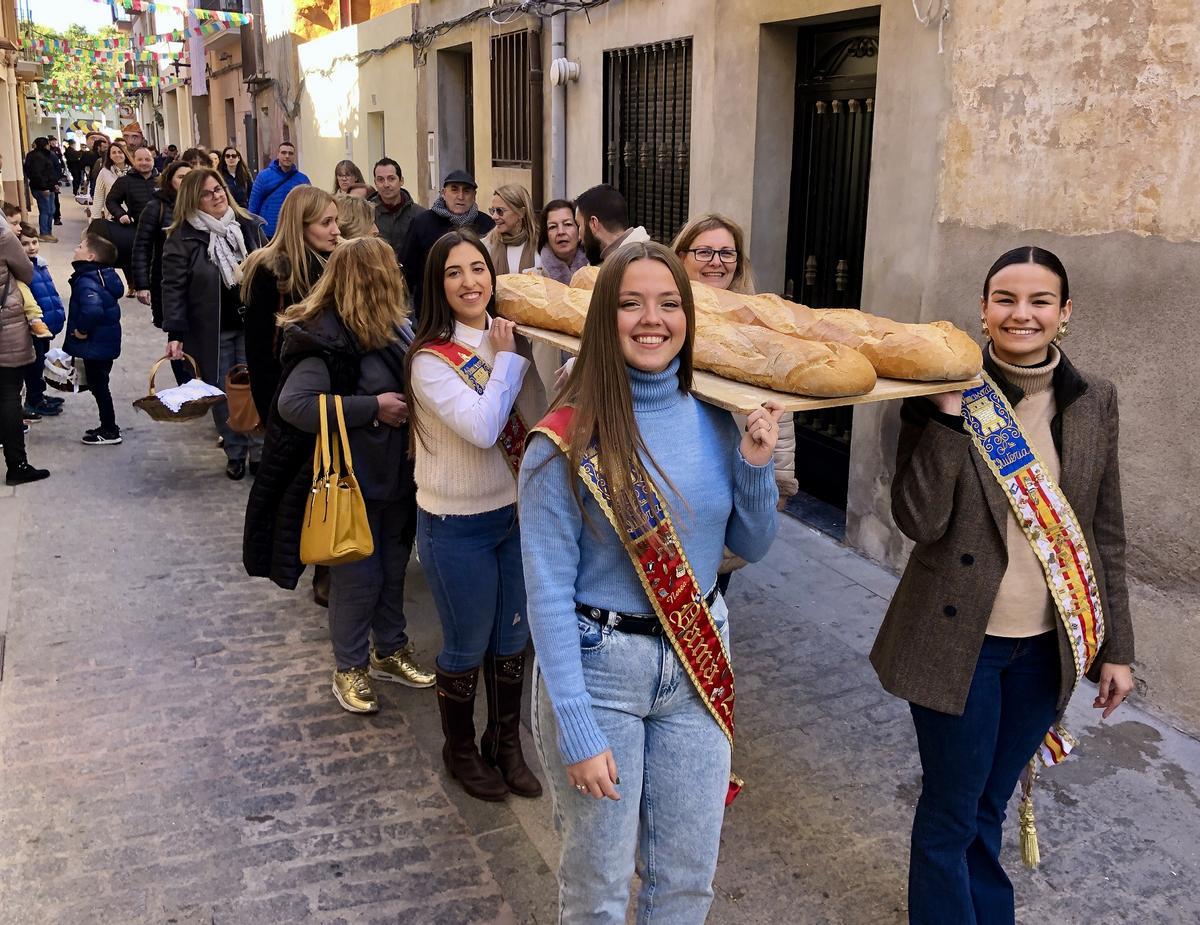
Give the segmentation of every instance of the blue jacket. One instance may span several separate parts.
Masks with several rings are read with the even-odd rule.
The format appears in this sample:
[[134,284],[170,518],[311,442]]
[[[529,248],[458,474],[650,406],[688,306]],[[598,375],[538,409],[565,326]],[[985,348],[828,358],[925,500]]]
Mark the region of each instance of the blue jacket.
[[34,277],[30,287],[35,299],[43,313],[43,320],[54,336],[58,335],[63,329],[65,321],[65,309],[57,291],[48,266],[40,256],[34,259]]
[[310,184],[309,178],[296,167],[286,172],[280,167],[277,160],[273,160],[268,167],[261,171],[255,179],[249,198],[248,211],[265,219],[264,231],[268,237],[273,236],[280,209],[288,193],[296,186]]
[[[95,360],[113,360],[120,356],[121,345],[121,316],[119,300],[125,291],[124,284],[113,267],[88,261],[76,261],[70,282],[71,292],[68,323],[63,349],[72,356]],[[75,337],[76,330],[87,336],[84,340]]]

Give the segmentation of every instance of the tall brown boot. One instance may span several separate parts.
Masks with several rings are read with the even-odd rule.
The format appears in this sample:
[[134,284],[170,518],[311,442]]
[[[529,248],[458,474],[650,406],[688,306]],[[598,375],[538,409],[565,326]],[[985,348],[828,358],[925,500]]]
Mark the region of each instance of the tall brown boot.
[[502,658],[489,655],[485,657],[484,674],[488,705],[488,724],[481,743],[481,750],[485,761],[500,771],[509,790],[519,796],[533,798],[542,796],[542,786],[525,762],[520,741],[521,706],[525,668],[524,653]]
[[496,802],[505,800],[509,790],[499,772],[485,763],[476,745],[474,719],[474,708],[478,674],[478,668],[459,673],[446,673],[439,668],[436,672],[437,697],[445,741],[442,752],[444,762],[451,777],[459,782],[467,794],[477,799]]

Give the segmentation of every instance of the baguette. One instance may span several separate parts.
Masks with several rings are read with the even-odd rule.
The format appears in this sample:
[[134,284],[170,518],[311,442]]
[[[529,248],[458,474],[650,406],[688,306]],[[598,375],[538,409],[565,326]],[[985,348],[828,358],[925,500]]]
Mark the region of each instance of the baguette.
[[589,290],[593,290],[600,271],[600,266],[586,265],[573,274],[569,287],[576,289]]
[[865,357],[845,345],[804,340],[775,332],[761,326],[737,324],[719,320],[709,315],[698,315],[694,352],[696,366],[727,378],[774,390],[817,397],[837,397],[864,394],[872,390],[876,381],[875,371]]
[[506,274],[498,277],[496,287],[496,309],[500,316],[517,323],[579,336],[583,328],[591,293],[583,290],[573,290],[550,278],[528,274]]

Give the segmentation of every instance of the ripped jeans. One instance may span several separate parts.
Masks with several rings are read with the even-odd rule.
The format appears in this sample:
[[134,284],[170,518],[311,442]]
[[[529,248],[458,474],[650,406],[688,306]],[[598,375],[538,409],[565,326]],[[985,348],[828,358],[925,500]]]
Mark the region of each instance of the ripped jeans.
[[437,667],[446,672],[463,672],[478,667],[488,653],[504,658],[524,651],[529,635],[517,508],[513,505],[476,515],[440,516],[418,509],[417,544],[422,568],[443,624],[443,648],[437,658]]

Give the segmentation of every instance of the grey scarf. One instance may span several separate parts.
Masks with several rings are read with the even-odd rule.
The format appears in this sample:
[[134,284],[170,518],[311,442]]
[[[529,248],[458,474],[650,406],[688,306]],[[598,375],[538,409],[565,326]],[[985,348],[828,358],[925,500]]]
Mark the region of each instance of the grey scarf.
[[473,202],[468,212],[460,215],[450,212],[443,196],[439,195],[430,208],[432,212],[450,221],[451,225],[456,228],[461,228],[473,224],[479,215],[478,204]]
[[240,283],[242,276],[241,264],[247,256],[247,250],[242,230],[235,211],[230,207],[220,219],[214,217],[203,211],[198,211],[187,220],[194,229],[209,233],[208,255],[210,259],[220,270],[224,285],[228,288],[234,288]]

